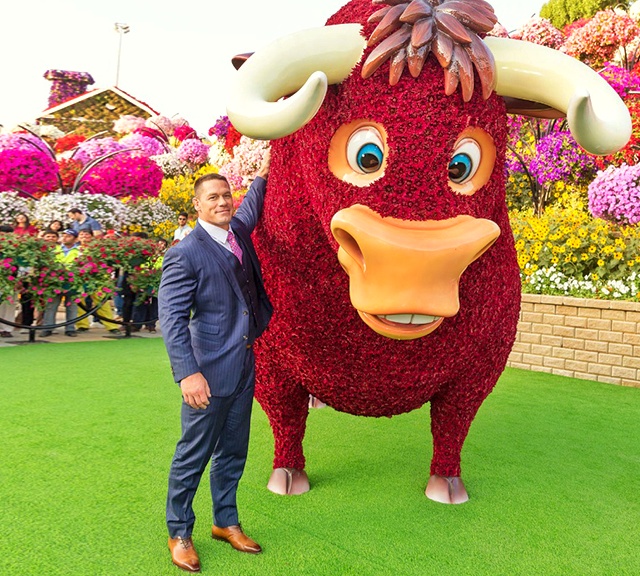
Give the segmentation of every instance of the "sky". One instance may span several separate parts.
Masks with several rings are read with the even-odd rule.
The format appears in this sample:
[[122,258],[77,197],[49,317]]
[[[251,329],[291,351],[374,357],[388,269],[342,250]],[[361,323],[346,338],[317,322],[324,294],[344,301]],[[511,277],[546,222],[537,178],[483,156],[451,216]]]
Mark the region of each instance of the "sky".
[[[0,23],[0,124],[7,130],[22,122],[30,122],[46,108],[50,82],[42,77],[48,68],[89,72],[95,80],[94,88],[105,88],[115,85],[118,70],[118,87],[165,115],[185,117],[203,136],[219,116],[225,114],[227,88],[235,71],[230,62],[235,54],[254,51],[283,35],[300,30],[321,26],[347,0],[170,0],[109,0],[105,2],[89,0],[16,0],[3,7]],[[537,0],[490,0],[501,23],[509,30],[514,30],[539,11],[544,2]],[[128,24],[131,32],[121,35],[115,31],[115,22]],[[119,42],[121,46],[118,68]]]

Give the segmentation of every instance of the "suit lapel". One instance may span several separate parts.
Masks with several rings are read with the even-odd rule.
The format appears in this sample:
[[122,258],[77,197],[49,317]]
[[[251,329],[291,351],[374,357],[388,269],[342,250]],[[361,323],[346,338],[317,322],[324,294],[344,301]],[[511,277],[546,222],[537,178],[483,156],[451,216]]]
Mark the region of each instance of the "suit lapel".
[[211,238],[207,232],[198,224],[195,228],[193,232],[198,240],[207,252],[211,254],[220,267],[237,297],[242,301],[245,301],[235,274],[224,253],[225,248]]

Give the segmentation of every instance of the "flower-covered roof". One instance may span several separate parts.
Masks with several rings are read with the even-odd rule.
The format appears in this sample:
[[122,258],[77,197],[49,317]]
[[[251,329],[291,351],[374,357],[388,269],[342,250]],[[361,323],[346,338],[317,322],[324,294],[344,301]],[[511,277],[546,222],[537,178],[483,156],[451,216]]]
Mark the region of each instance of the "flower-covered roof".
[[112,132],[114,122],[124,115],[133,115],[144,118],[159,114],[155,110],[145,103],[138,100],[116,86],[108,88],[93,90],[49,108],[44,111],[36,120],[39,125],[52,125],[66,133],[73,131],[80,133],[94,134],[105,131]]

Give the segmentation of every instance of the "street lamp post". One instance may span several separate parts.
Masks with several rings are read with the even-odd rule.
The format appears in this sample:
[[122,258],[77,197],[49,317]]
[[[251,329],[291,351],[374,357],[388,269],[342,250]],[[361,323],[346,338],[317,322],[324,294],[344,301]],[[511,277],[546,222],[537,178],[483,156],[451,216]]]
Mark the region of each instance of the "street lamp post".
[[129,33],[130,29],[129,25],[124,23],[115,23],[115,30],[119,35],[118,53],[117,60],[116,78],[115,85],[117,88],[119,81],[120,63],[121,55],[122,39],[123,35]]

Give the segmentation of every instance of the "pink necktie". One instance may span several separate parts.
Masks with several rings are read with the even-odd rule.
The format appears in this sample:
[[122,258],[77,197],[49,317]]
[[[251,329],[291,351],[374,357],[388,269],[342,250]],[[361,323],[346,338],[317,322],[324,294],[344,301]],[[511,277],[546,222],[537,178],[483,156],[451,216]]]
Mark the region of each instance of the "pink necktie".
[[242,264],[242,258],[243,254],[242,250],[237,241],[233,232],[230,229],[228,232],[227,240],[230,246],[232,252],[238,259]]

